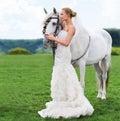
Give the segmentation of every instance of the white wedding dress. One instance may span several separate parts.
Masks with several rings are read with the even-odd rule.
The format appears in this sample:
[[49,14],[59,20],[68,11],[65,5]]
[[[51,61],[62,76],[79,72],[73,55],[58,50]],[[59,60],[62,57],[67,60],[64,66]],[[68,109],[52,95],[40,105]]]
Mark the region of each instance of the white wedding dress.
[[[92,115],[92,114],[94,110],[92,106],[85,96],[84,95],[83,90],[78,80],[77,75],[74,68],[71,64],[71,57],[70,46],[66,47],[59,44],[58,45],[56,50],[55,59],[55,63],[53,69],[51,84],[51,93],[52,101],[46,103],[46,108],[39,111],[38,112],[39,115],[44,118],[46,117],[57,118],[63,117],[64,118],[73,118],[88,115]],[[59,33],[58,38],[59,38],[64,40],[67,34],[67,32],[63,30]]]

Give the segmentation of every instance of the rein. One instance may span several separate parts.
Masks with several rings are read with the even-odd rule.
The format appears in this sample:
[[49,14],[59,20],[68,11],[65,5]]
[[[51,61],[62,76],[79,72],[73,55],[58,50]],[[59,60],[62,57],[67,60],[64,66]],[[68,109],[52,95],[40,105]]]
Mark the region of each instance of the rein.
[[89,35],[89,42],[87,47],[84,53],[83,52],[83,56],[82,54],[79,58],[72,60],[71,61],[72,65],[76,65],[74,64],[83,57],[87,52],[90,44],[91,38]]

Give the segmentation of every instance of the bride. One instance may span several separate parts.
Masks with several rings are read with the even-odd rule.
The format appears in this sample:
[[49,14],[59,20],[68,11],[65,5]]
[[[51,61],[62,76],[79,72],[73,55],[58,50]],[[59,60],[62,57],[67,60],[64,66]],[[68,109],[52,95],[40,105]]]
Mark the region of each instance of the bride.
[[81,116],[89,115],[93,115],[92,114],[94,110],[92,106],[88,100],[84,95],[82,88],[79,82],[75,71],[74,68],[71,63],[71,59],[70,44],[75,33],[75,28],[72,22],[72,17],[74,17],[76,16],[76,12],[73,11],[69,8],[64,8],[61,10],[60,17],[61,22],[62,20],[63,26],[62,24],[62,29],[58,35],[57,38],[50,34],[45,35],[46,38],[50,40],[55,41],[58,45],[56,50],[55,59],[55,63],[53,67],[52,77],[51,84],[51,93],[52,101],[46,103],[46,108],[39,111],[38,112],[39,115],[44,118],[46,117],[57,118],[63,117],[64,118],[77,118]]

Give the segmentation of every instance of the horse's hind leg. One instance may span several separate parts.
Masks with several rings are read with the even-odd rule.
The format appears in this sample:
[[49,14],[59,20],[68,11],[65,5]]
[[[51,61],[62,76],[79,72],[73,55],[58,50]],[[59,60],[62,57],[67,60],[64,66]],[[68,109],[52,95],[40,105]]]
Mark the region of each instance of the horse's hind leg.
[[102,88],[102,95],[101,99],[106,99],[106,89],[108,81],[109,76],[110,62],[110,58],[111,57],[107,56],[102,60],[102,73],[103,71],[102,76],[103,83]]
[[95,63],[97,64],[94,64],[94,67],[96,71],[98,83],[98,93],[97,98],[101,98],[102,96],[102,84],[103,86],[102,82],[103,84],[102,77],[102,71],[99,65],[99,63]]

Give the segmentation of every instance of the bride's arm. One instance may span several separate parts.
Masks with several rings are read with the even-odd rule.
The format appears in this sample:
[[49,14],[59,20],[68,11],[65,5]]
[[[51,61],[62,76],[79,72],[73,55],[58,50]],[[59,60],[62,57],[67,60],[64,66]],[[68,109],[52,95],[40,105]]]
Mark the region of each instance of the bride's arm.
[[46,38],[56,42],[57,43],[62,44],[60,45],[68,46],[75,32],[75,28],[74,27],[70,27],[67,35],[65,39],[63,40],[62,40],[58,38],[57,38],[51,34],[49,34],[45,36]]

